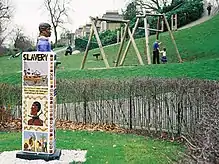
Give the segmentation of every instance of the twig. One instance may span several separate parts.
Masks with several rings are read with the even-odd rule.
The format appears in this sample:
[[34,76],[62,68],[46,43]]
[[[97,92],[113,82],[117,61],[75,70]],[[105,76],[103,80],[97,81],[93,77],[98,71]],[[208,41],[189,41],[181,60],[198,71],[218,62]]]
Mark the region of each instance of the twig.
[[201,149],[199,148],[198,148],[189,141],[185,136],[181,135],[181,139],[182,137],[188,144],[189,142],[189,145],[193,147],[193,148],[197,150],[197,149]]

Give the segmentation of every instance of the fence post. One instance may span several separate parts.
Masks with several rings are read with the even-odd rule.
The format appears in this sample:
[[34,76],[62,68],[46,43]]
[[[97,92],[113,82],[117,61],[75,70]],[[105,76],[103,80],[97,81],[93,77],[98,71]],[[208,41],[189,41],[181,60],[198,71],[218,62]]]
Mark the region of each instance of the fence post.
[[83,100],[84,100],[83,104],[84,114],[83,121],[86,125],[87,122],[87,118],[86,120],[87,116],[87,102],[86,93],[85,89],[87,88],[84,88],[83,95]]
[[129,103],[130,101],[129,106],[129,119],[130,117],[129,122],[129,126],[131,130],[132,128],[132,95],[130,95],[130,99]]

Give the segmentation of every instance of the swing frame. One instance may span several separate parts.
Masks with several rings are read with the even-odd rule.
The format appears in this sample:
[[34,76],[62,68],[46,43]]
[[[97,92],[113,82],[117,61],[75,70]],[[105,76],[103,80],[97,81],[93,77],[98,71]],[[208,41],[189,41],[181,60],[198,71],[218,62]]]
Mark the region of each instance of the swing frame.
[[[95,17],[97,18],[91,17],[90,16],[92,27],[91,25],[91,30],[89,38],[84,55],[83,60],[82,58],[81,68],[79,69],[84,69],[84,68],[88,53],[90,44],[91,42],[92,37],[94,34],[97,40],[98,45],[100,49],[100,52],[102,56],[104,62],[107,69],[111,68],[110,67],[105,53],[100,39],[99,36],[96,25],[98,21],[105,21],[115,23],[123,23],[125,24],[125,28],[120,45],[117,55],[116,59],[115,64],[114,66],[116,67],[118,66],[118,62],[120,58],[124,44],[127,33],[128,34],[132,43],[136,53],[137,57],[139,61],[140,65],[144,65],[142,58],[136,44],[130,29],[129,26],[130,21],[128,20],[121,20],[105,18],[101,18]],[[128,51],[127,49],[127,51],[126,54]],[[97,68],[100,69],[102,68]]]
[[[160,38],[159,37],[159,32],[162,32],[164,30],[163,25],[161,30],[159,30],[160,22],[160,16],[164,22],[166,26],[171,39],[176,51],[176,54],[179,62],[181,63],[183,62],[177,46],[172,32],[171,31],[169,24],[166,18],[165,14],[152,14],[146,13],[145,9],[143,15],[138,15],[136,16],[137,18],[135,25],[132,32],[133,36],[138,26],[139,20],[142,18],[144,18],[144,26],[145,32],[146,48],[146,55],[148,60],[148,64],[151,64],[151,59],[150,52],[149,41],[148,30],[154,31],[158,32],[156,34],[156,39]],[[147,27],[147,17],[149,16],[158,16],[157,29],[151,29]],[[122,60],[121,62],[121,66],[123,64]]]

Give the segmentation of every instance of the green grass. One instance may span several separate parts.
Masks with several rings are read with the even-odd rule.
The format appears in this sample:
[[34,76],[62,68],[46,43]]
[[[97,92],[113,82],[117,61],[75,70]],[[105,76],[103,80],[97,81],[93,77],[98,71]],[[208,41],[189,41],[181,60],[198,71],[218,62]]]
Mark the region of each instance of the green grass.
[[[91,78],[116,78],[139,77],[149,76],[154,77],[165,77],[169,78],[176,77],[181,77],[205,79],[218,80],[219,69],[218,65],[219,61],[219,48],[218,43],[219,31],[217,27],[219,23],[219,15],[201,24],[188,29],[185,29],[180,31],[174,32],[175,39],[184,63],[181,64],[177,63],[177,59],[174,47],[169,37],[168,33],[161,33],[160,39],[165,47],[167,47],[168,64],[164,65],[156,65],[136,66],[138,63],[135,52],[132,45],[125,61],[125,67],[116,69],[115,68],[107,70],[106,69],[100,70],[79,70],[83,56],[83,53],[66,57],[64,54],[59,54],[59,59],[62,63],[61,66],[65,69],[58,69],[57,74],[57,78],[72,78],[76,79]],[[0,57],[0,82],[4,82],[8,83],[17,84],[21,83],[21,62],[21,58],[12,59],[7,61],[7,57]],[[101,60],[97,61],[91,54],[100,50],[96,49],[90,51],[86,63],[85,68],[96,68],[105,67],[104,62]],[[107,47],[104,49],[108,59],[110,66],[112,66],[118,51],[119,45],[115,45]],[[143,38],[135,40],[141,54],[144,54],[145,41]],[[155,36],[151,36],[150,41],[151,47],[154,40],[155,40]],[[147,64],[146,57],[143,57],[145,63]],[[129,67],[134,66],[136,67]]]
[[[189,62],[181,64],[172,63],[172,64],[161,65],[141,66],[126,68],[111,69],[105,70],[106,69],[100,70],[67,70],[63,71],[59,70],[57,72],[57,76],[60,80],[60,78],[65,79],[76,79],[99,78],[124,78],[139,77],[143,77],[147,76],[147,77],[180,78],[195,78],[202,79],[219,80],[219,58],[217,59],[205,60],[199,61]],[[11,73],[13,72],[2,75],[1,74],[0,82],[14,84],[20,84],[21,82],[21,73]]]
[[[118,134],[102,132],[73,131],[65,131],[57,130],[57,148],[64,149],[70,149],[77,150],[75,149],[87,150],[86,163],[91,164],[97,163],[99,164],[103,163],[116,164],[124,164],[122,163],[137,164],[145,163],[152,164],[164,164],[171,163],[175,162],[180,159],[178,153],[185,151],[184,146],[177,143],[173,143],[166,141],[156,140],[148,138],[141,136],[122,134]],[[4,151],[17,150],[21,150],[21,133],[8,133],[0,132],[0,152]]]

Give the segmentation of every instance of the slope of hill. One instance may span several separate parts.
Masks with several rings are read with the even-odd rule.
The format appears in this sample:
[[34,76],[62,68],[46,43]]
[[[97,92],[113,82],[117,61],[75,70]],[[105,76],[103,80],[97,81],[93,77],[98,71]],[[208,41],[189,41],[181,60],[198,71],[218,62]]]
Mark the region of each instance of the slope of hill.
[[[185,62],[189,62],[199,60],[205,60],[217,58],[219,57],[219,49],[218,42],[219,32],[217,27],[219,23],[219,15],[203,23],[188,29],[181,30],[174,33],[175,39],[180,53],[182,57]],[[161,47],[167,47],[168,63],[176,63],[177,61],[176,53],[173,45],[167,32],[160,35],[160,40],[163,44],[162,43]],[[83,53],[79,55],[77,56],[66,57],[62,56],[61,58],[64,67],[72,69],[80,68]],[[96,61],[92,54],[95,52],[99,52],[99,49],[90,50],[86,64],[86,68],[101,67],[105,67],[103,61]],[[107,55],[109,63],[112,67],[119,47],[119,45],[113,45],[115,46],[110,46],[104,49]],[[134,65],[138,64],[138,60],[137,60],[135,52],[132,45],[125,61],[125,65]],[[136,40],[137,47],[139,48],[140,53],[141,53],[145,63],[147,63],[146,58],[144,54],[145,43],[145,39],[141,38]],[[150,40],[150,46],[151,48],[156,36],[151,36],[149,42]]]
[[[58,78],[96,78],[129,77],[145,76],[168,77],[186,77],[208,79],[219,79],[219,48],[218,44],[219,32],[218,28],[219,20],[219,14],[213,18],[203,23],[188,29],[181,30],[174,33],[175,39],[184,63],[178,64],[176,54],[168,33],[162,33],[160,36],[160,40],[167,49],[168,64],[164,65],[163,64],[157,65],[151,65],[135,67],[128,67],[116,69],[104,70],[79,70],[83,56],[83,53],[77,55],[67,56],[60,54],[60,59],[62,63],[61,68],[65,69],[58,69]],[[20,83],[21,60],[20,58],[9,60],[5,57],[0,57],[0,82]],[[100,51],[97,49],[90,51],[86,63],[86,68],[96,68],[105,66],[103,61],[95,59],[92,54]],[[114,65],[113,61],[114,61],[118,51],[119,45],[115,45],[104,48],[105,52],[107,55],[110,66]],[[132,45],[125,61],[125,66],[132,66],[138,64],[137,58]],[[141,54],[144,54],[145,42],[144,38],[136,39],[137,48],[138,47]],[[150,36],[150,48],[155,38],[155,36]],[[145,63],[147,63],[145,55],[142,55]]]

